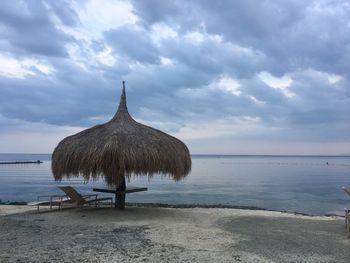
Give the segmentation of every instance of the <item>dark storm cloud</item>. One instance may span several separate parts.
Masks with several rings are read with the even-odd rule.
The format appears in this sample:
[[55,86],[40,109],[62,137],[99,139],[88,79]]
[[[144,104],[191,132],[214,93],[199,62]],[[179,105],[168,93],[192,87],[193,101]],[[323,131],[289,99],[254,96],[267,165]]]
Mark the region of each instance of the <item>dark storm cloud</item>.
[[[102,77],[99,71],[94,71],[88,72],[74,63],[70,63],[65,60],[56,59],[54,65],[56,72],[55,77],[43,75],[28,76],[24,79],[14,78],[0,77],[1,88],[0,107],[0,111],[3,116],[7,118],[19,119],[31,122],[39,122],[43,123],[78,126],[83,125],[92,125],[96,123],[88,118],[102,115],[111,117],[115,111],[120,91],[119,83],[108,81],[108,78]],[[120,75],[114,73],[114,77],[121,79]]]
[[348,83],[345,81],[340,81],[331,85],[326,77],[311,71],[310,73],[301,75],[297,74],[293,75],[295,80],[290,89],[298,95],[293,108],[290,112],[291,123],[306,125],[318,123],[327,125],[335,125],[339,123],[346,123],[350,124],[350,97],[346,94],[349,89]]
[[120,55],[126,55],[133,60],[138,61],[142,63],[146,63],[155,64],[159,63],[159,56],[157,48],[155,47],[150,38],[148,32],[141,29],[136,28],[133,26],[123,26],[117,29],[110,30],[104,33],[105,37],[107,41],[110,45],[118,50]]
[[209,38],[209,36],[204,34],[202,42],[198,43],[194,43],[187,37],[180,37],[177,39],[169,39],[161,42],[160,48],[162,55],[180,62],[196,70],[199,70],[213,75],[227,73],[239,78],[243,78],[250,77],[258,72],[262,71],[266,65],[270,63],[265,55],[257,50],[241,47],[228,42],[219,42]]
[[[221,36],[226,43],[230,43],[249,48],[260,55],[260,60],[256,61],[257,56],[248,56],[235,57],[223,44],[215,46],[205,42],[196,47],[188,45],[179,39],[179,44],[171,40],[165,46],[165,54],[170,57],[194,68],[203,70],[214,76],[225,73],[240,79],[242,93],[247,94],[265,103],[258,111],[252,103],[245,111],[267,119],[280,119],[294,124],[319,123],[340,123],[349,119],[345,116],[350,116],[349,104],[349,85],[343,82],[333,85],[325,79],[318,81],[319,76],[308,77],[301,79],[302,74],[296,76],[290,90],[296,93],[296,98],[286,98],[281,90],[271,88],[249,76],[262,71],[267,71],[278,76],[289,72],[306,70],[310,68],[321,71],[341,75],[344,80],[348,78],[349,64],[344,62],[350,53],[350,40],[349,17],[350,5],[345,1],[240,1],[222,1],[218,2],[208,1],[177,1],[169,5],[159,5],[157,0],[147,5],[134,1],[135,13],[141,17],[143,23],[149,25],[162,22],[184,34],[189,30],[194,30],[211,34]],[[196,21],[191,27],[187,26],[189,20]],[[188,19],[188,10],[195,10],[192,14]],[[232,104],[237,97],[231,96]]]
[[[1,47],[6,49],[2,51],[30,56],[35,54],[47,56],[54,56],[58,57],[67,56],[67,52],[64,45],[74,40],[72,36],[67,35],[57,28],[50,17],[46,6],[41,1],[4,1],[1,3],[0,14],[0,39],[2,43]],[[64,13],[60,12],[59,17],[66,23],[72,23],[74,13]],[[56,8],[58,11],[61,9]],[[69,14],[71,18],[69,20]]]
[[[198,30],[204,27],[208,33],[221,35],[226,40],[259,50],[270,57],[271,63],[268,70],[277,75],[282,75],[286,72],[301,67],[316,67],[321,70],[339,73],[346,73],[349,66],[344,64],[344,56],[348,56],[350,46],[349,21],[350,5],[345,1],[256,1],[252,0],[244,1],[209,1],[176,1],[169,5],[157,3],[163,1],[150,1],[154,4],[146,4],[136,0],[134,4],[137,13],[145,24],[150,24],[164,21],[168,21],[172,26],[184,32],[191,29],[188,24],[189,16],[192,20],[192,29]],[[189,15],[187,10],[195,10]]]
[[55,1],[45,1],[45,3],[53,12],[60,20],[64,25],[69,26],[76,27],[79,23],[79,18],[77,14],[74,10],[70,5],[70,2],[67,0],[57,0]]
[[155,23],[162,21],[166,21],[174,17],[183,17],[186,5],[183,5],[186,3],[179,1],[171,1],[153,0],[148,1],[132,1],[133,6],[136,12],[136,15],[144,20],[146,26]]

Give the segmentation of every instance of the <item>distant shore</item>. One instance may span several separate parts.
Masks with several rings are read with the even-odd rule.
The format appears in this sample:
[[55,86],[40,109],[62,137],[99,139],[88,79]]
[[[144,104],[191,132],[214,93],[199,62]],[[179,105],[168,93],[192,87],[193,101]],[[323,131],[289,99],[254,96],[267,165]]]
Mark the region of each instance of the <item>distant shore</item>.
[[125,212],[109,208],[88,208],[36,213],[35,207],[23,206],[0,205],[0,219],[1,223],[0,234],[0,262],[193,262],[340,262],[347,262],[350,257],[350,241],[344,228],[344,220],[338,217],[308,216],[269,211],[214,208],[172,208],[144,206],[127,205]]
[[0,161],[1,166],[2,165],[9,164],[40,164],[44,162],[40,160],[35,160],[37,161]]

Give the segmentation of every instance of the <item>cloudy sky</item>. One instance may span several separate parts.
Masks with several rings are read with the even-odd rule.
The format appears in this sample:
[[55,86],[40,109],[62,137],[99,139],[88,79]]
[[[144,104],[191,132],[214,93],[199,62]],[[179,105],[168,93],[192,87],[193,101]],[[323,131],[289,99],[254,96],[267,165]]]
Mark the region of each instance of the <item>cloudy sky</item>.
[[23,1],[1,0],[0,17],[0,152],[51,153],[60,140],[85,128],[108,121],[116,110],[120,95],[121,80],[126,80],[129,111],[137,121],[160,129],[182,139],[193,153],[242,154],[350,154],[350,2],[345,0],[217,1],[208,0],[188,1],[184,0],[168,1],[157,0],[137,1],[98,0],[82,1],[53,1],[37,0]]

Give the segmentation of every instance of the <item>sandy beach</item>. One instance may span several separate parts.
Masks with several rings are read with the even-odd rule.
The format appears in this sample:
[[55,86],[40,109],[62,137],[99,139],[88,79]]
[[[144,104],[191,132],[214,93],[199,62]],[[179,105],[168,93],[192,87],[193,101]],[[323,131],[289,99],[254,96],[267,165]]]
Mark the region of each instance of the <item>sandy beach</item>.
[[1,205],[0,210],[0,262],[350,262],[350,240],[346,235],[343,219],[339,217],[304,216],[278,212],[209,208],[185,208],[127,207],[124,212],[108,208],[98,208],[68,209],[63,211],[45,212],[37,213],[34,207]]

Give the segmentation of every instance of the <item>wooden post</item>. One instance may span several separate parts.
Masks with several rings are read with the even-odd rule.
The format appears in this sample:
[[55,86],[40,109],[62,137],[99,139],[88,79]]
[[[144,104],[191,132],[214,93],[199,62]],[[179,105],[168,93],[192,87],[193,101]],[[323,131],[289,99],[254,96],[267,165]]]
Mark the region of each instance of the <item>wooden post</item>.
[[124,210],[125,206],[125,195],[126,187],[125,178],[124,176],[122,181],[119,185],[118,184],[116,188],[115,201],[115,208],[118,208],[120,210]]

